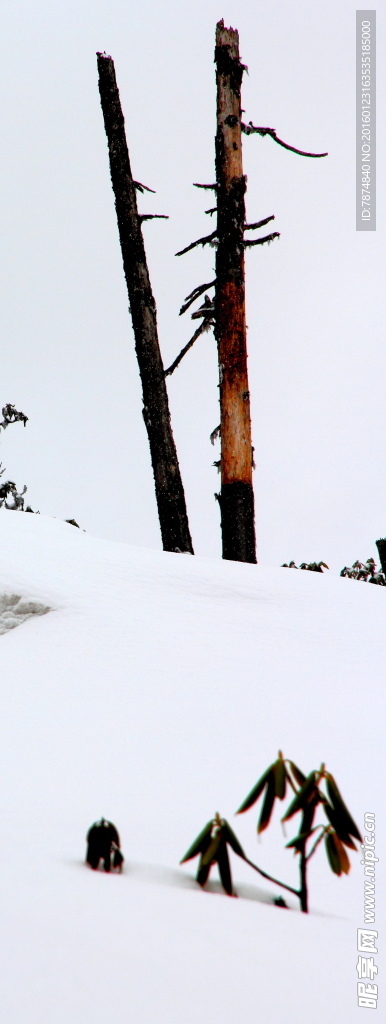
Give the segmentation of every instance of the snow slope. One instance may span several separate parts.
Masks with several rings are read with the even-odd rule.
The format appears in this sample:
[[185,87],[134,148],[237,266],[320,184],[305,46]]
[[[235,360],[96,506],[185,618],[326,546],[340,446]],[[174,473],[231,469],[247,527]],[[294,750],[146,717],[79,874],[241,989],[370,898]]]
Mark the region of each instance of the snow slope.
[[[248,855],[265,870],[296,886],[298,864],[284,844],[295,833],[291,821],[284,840],[278,814],[258,845],[256,838],[256,808],[236,819],[233,813],[280,748],[306,772],[327,762],[361,830],[365,811],[376,812],[378,857],[382,841],[381,794],[384,739],[385,589],[325,575],[156,552],[98,540],[57,519],[0,511],[0,608],[44,609],[0,636],[1,730],[1,820],[0,833],[3,977],[2,1018],[7,1024],[128,1024],[239,1024],[325,1024],[333,1017],[342,1024],[364,1018],[356,1003],[357,928],[363,926],[363,872],[359,854],[352,854],[349,877],[333,877],[321,848],[310,865],[310,915],[302,915],[290,896],[290,910],[279,909],[271,901],[281,892],[233,857],[232,866],[238,900],[223,896],[214,877],[205,893],[193,882],[197,861],[177,866],[194,837],[217,810],[230,821]],[[84,866],[86,830],[102,814],[118,826],[126,859],[123,875],[96,874]],[[380,925],[381,893],[378,885],[376,928]]]

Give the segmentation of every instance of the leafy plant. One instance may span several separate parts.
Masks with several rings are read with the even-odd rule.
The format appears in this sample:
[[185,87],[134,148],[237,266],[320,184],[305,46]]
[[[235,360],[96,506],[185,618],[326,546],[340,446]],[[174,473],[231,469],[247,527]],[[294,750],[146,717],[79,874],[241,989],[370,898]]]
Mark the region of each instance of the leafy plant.
[[[256,831],[260,834],[269,826],[276,798],[283,802],[290,788],[292,799],[281,821],[288,821],[297,814],[301,815],[297,835],[285,845],[299,857],[300,888],[287,885],[261,869],[248,858],[227,821],[216,814],[215,818],[208,822],[179,863],[183,863],[200,855],[200,859],[196,879],[201,886],[205,885],[212,867],[217,864],[223,889],[229,895],[234,895],[228,851],[228,847],[264,878],[298,896],[302,912],[308,913],[308,892],[307,875],[308,863],[323,840],[330,869],[338,876],[349,873],[350,863],[346,848],[357,850],[354,840],[361,842],[362,837],[344,802],[334,778],[323,763],[319,770],[314,770],[306,776],[293,761],[285,760],[280,750],[277,760],[268,767],[245,799],[236,813],[240,814],[248,810],[263,796],[263,800]],[[327,820],[315,824],[316,813],[321,808]],[[280,896],[275,902],[280,906],[286,905]]]
[[208,822],[188,850],[180,862],[181,864],[200,855],[200,859],[196,879],[200,885],[204,886],[209,876],[212,867],[217,864],[222,885],[226,893],[230,896],[234,895],[228,851],[228,845],[239,856],[246,861],[246,858],[241,846],[227,821],[217,813],[214,819]]
[[304,562],[297,566],[293,560],[289,563],[285,563],[280,567],[288,567],[305,570],[320,572],[323,572],[323,568],[329,569],[328,565],[321,561],[317,563],[317,562],[306,563]]
[[[334,778],[326,769],[324,765],[305,776],[293,761],[285,760],[279,750],[278,758],[264,773],[242,804],[237,813],[243,813],[255,804],[264,792],[264,798],[257,828],[259,835],[269,826],[274,805],[276,799],[284,800],[289,786],[294,795],[281,821],[285,822],[293,818],[297,813],[301,814],[298,833],[286,846],[293,849],[295,855],[299,857],[300,884],[299,889],[295,891],[300,901],[302,911],[308,912],[307,870],[309,861],[323,839],[330,868],[337,876],[350,871],[350,863],[345,847],[356,850],[354,839],[361,842],[361,835],[344,802]],[[318,808],[323,810],[328,823],[314,824],[315,816]],[[321,787],[324,782],[326,793]]]
[[386,586],[386,579],[384,574],[381,569],[377,569],[376,561],[373,558],[369,558],[364,564],[357,560],[350,568],[346,566],[340,571],[340,576],[372,583],[383,586]]
[[[11,510],[24,510],[24,495],[28,488],[24,485],[23,490],[19,492],[15,483],[9,480],[0,485],[0,508],[4,507]],[[8,403],[2,409],[3,420],[0,423],[0,428],[4,430],[12,423],[22,421],[25,427],[29,418],[23,412],[16,410],[14,405]],[[3,476],[6,470],[1,468],[3,463],[0,463],[0,477]],[[29,507],[25,511],[33,511]],[[11,502],[6,501],[11,497]]]

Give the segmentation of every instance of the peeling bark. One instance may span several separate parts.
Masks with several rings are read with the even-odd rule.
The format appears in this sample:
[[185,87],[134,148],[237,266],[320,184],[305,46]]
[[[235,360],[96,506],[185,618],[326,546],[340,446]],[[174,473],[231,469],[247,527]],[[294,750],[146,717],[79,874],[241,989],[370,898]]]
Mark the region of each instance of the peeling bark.
[[171,425],[164,370],[158,339],[155,301],[152,293],[141,227],[141,218],[137,211],[136,187],[142,191],[145,187],[133,181],[125,132],[124,121],[112,57],[98,53],[99,90],[109,151],[111,178],[114,193],[124,271],[127,286],[135,340],[135,345],[143,391],[143,415],[148,435],[162,540],[164,550],[193,552],[183,488]]
[[217,247],[216,261],[215,328],[218,350],[220,385],[221,432],[221,493],[220,497],[223,558],[256,563],[256,550],[254,516],[254,499],[252,481],[252,451],[249,388],[248,384],[245,307],[244,248],[245,204],[246,179],[243,173],[241,131],[241,84],[244,67],[240,62],[238,32],[220,21],[216,27],[217,134],[216,141]]

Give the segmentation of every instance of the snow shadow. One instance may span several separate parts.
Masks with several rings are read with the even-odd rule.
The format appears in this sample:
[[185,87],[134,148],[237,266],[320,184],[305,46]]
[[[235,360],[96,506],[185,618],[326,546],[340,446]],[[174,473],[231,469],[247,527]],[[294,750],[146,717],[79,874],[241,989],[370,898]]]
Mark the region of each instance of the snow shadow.
[[[224,897],[224,891],[219,881],[213,880],[208,880],[203,891],[193,876],[176,870],[156,865],[136,864],[125,862],[125,872],[138,880],[152,884],[188,889]],[[234,884],[235,894],[239,899],[263,903],[276,907],[275,900],[279,893],[273,895],[262,889],[247,883]],[[288,909],[297,909],[294,905],[285,899]]]
[[21,595],[0,594],[0,635],[4,634],[20,625],[32,616],[45,614],[52,609],[36,601],[25,599]]

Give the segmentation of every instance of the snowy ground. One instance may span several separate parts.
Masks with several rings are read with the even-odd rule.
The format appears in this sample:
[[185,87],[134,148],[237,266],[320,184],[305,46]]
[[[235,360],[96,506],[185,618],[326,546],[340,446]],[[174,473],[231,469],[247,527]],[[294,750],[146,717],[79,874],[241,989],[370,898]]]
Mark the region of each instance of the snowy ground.
[[[325,1024],[332,1019],[349,1024],[366,1013],[357,1007],[357,928],[363,926],[363,871],[359,854],[352,853],[349,877],[333,877],[321,848],[310,865],[310,915],[302,915],[290,896],[290,910],[279,909],[271,901],[281,892],[234,858],[232,864],[238,900],[222,896],[214,877],[206,893],[194,883],[195,861],[179,867],[179,860],[202,827],[217,810],[230,821],[248,855],[265,870],[296,886],[298,864],[284,844],[296,832],[290,823],[284,840],[278,816],[257,844],[256,808],[235,819],[235,810],[280,748],[307,773],[325,760],[361,830],[365,811],[376,813],[378,857],[383,841],[381,790],[384,757],[385,589],[338,577],[167,554],[98,540],[67,524],[47,517],[0,511],[1,826],[0,831],[3,984],[2,1015],[5,1024],[155,1024]],[[102,814],[118,826],[126,859],[123,875],[96,874],[84,866],[86,830]],[[381,895],[378,884],[376,928],[380,929]],[[381,1011],[383,978],[378,979]]]

